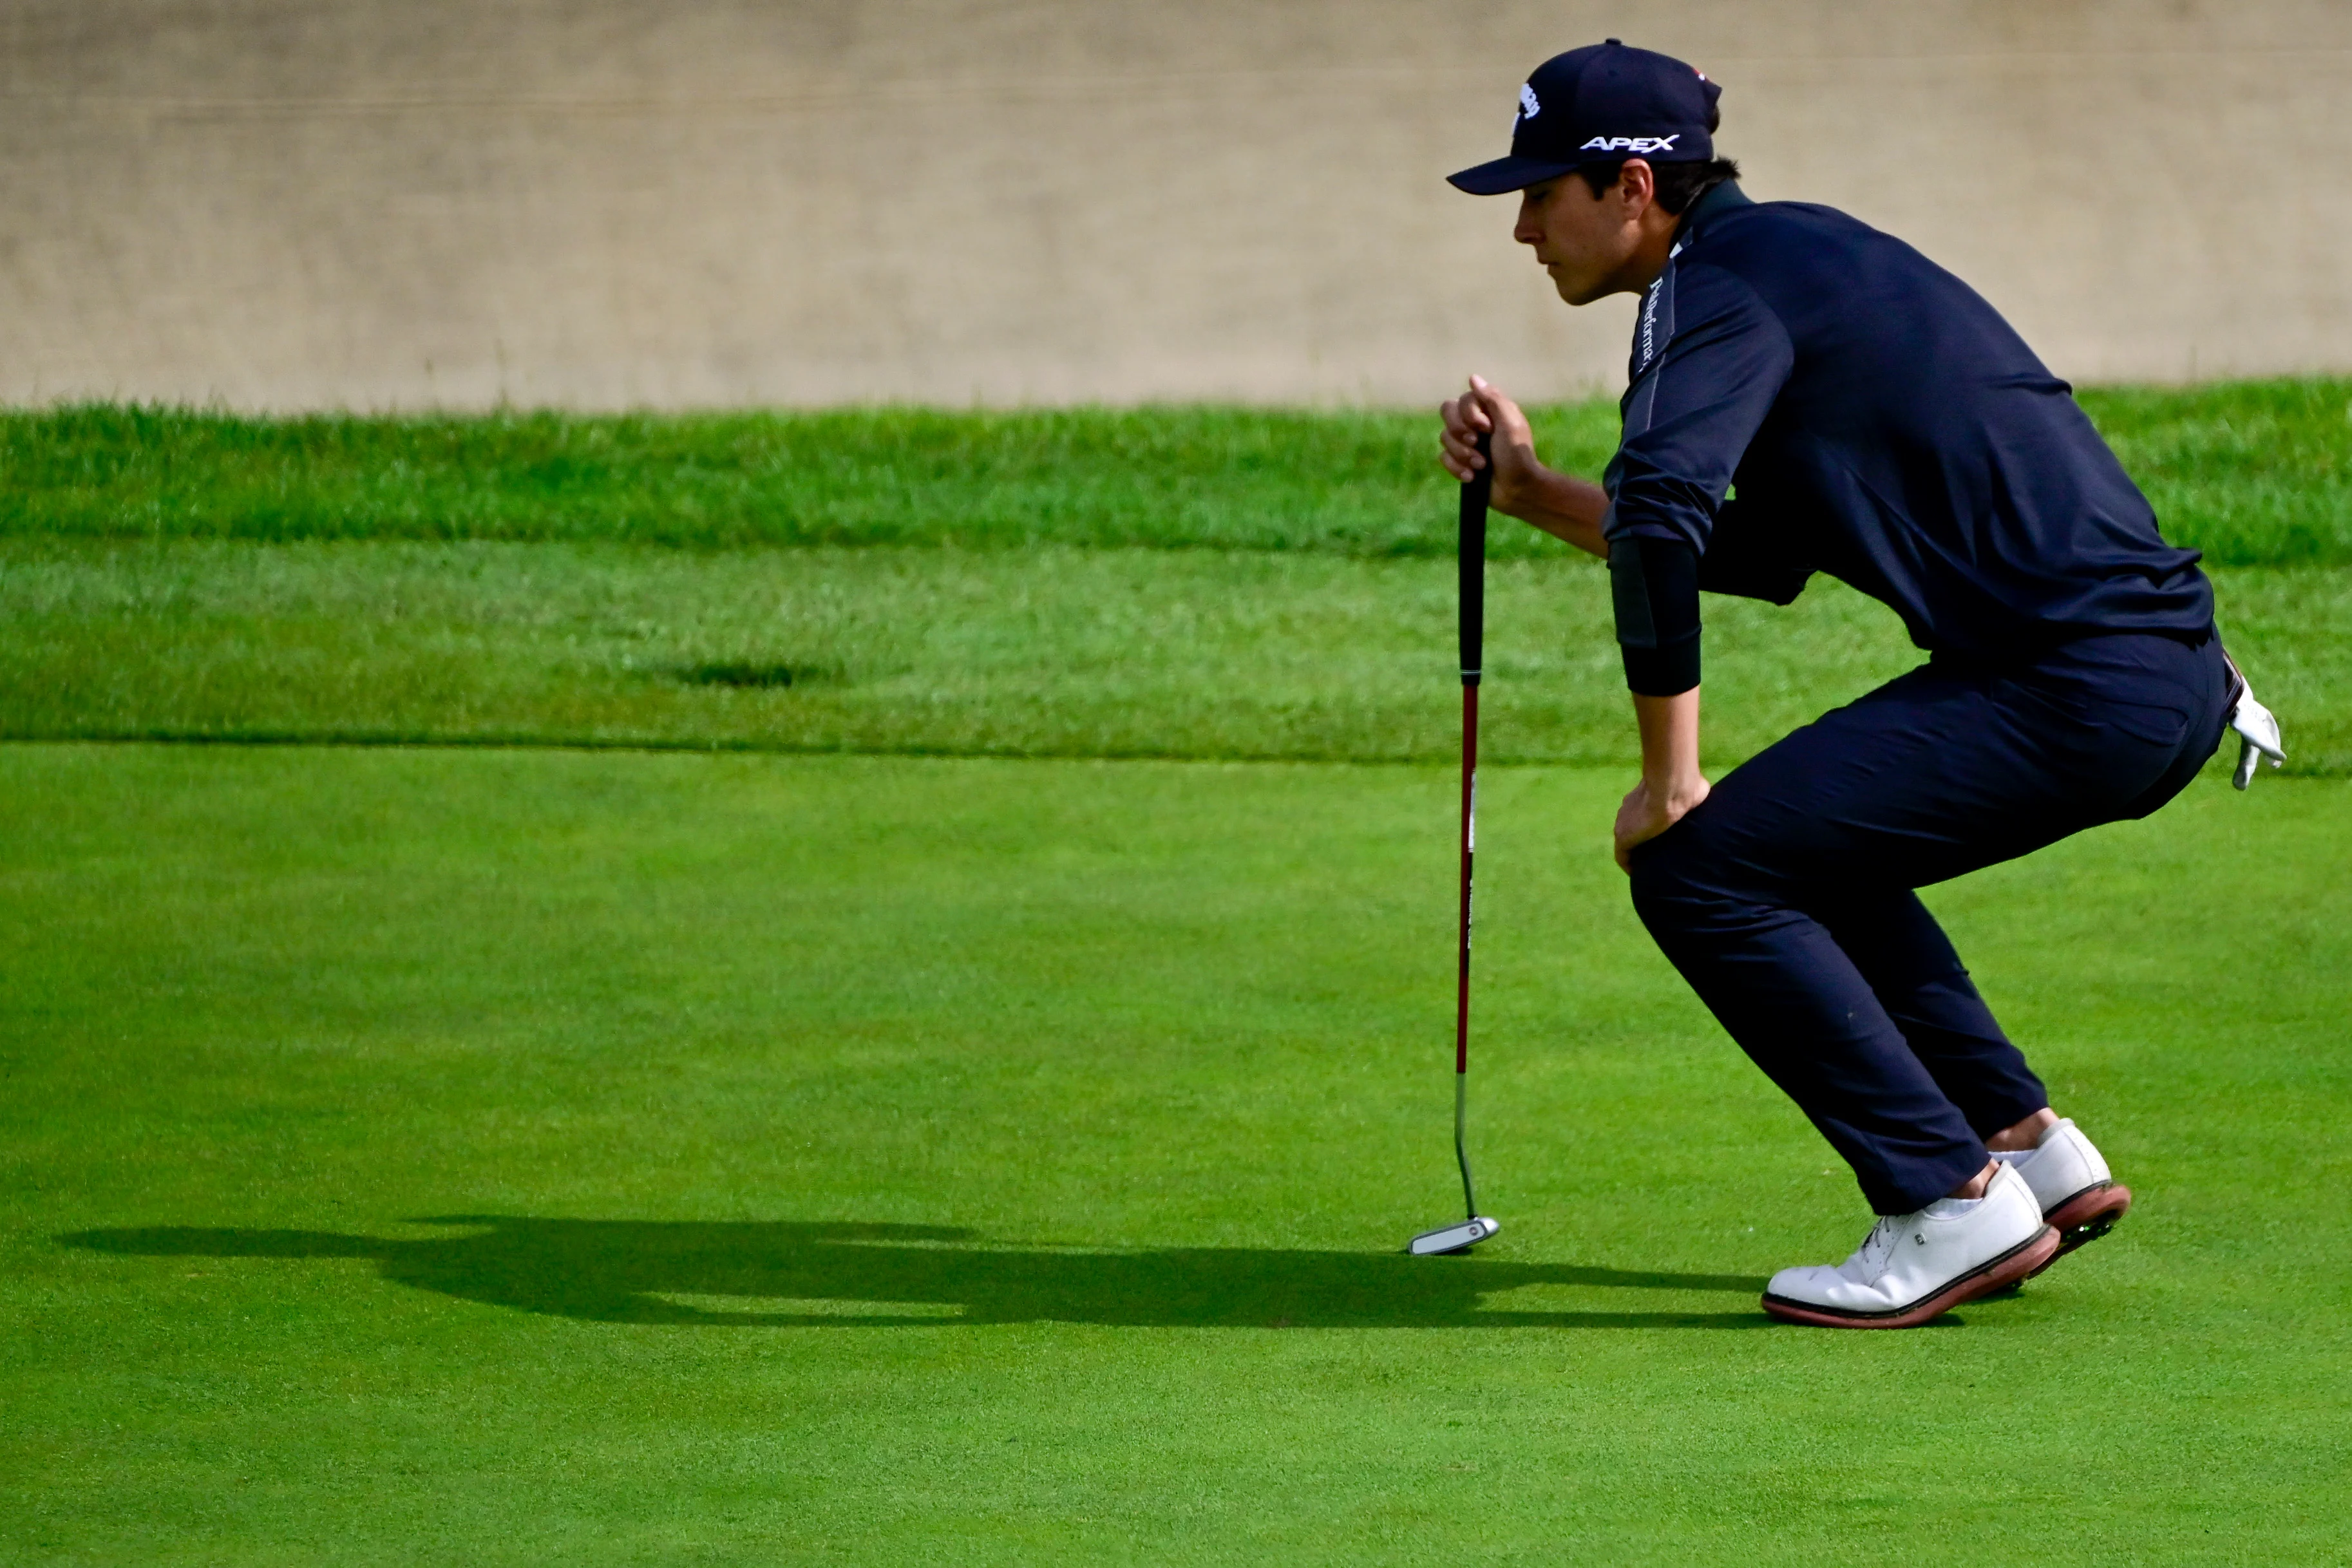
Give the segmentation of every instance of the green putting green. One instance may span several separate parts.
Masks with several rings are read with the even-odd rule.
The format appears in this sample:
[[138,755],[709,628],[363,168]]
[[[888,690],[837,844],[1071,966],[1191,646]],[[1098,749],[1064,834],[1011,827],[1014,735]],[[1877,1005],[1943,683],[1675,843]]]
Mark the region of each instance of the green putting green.
[[2023,1290],[1909,1334],[1842,1334],[1768,1325],[1754,1295],[1772,1268],[1843,1256],[1868,1221],[1848,1176],[1688,996],[1637,928],[1604,847],[1619,769],[1495,768],[1485,779],[1473,1121],[1485,1204],[1506,1229],[1470,1259],[1405,1260],[1404,1237],[1448,1218],[1454,776],[1438,767],[23,745],[0,747],[0,1557],[13,1563],[1801,1563],[1927,1560],[2209,1563],[2340,1559],[2352,1406],[2352,1067],[2342,1051],[2352,951],[2352,787],[2267,776],[2242,797],[2210,772],[2166,811],[1929,893],[2003,1017],[2140,1198],[2123,1228]]
[[[2352,1396],[2352,612],[2342,380],[2084,394],[2176,538],[2210,550],[2224,634],[2285,727],[2291,768],[2235,796],[2222,759],[2166,811],[1929,893],[1997,1008],[2140,1199],[2123,1228],[2024,1289],[1908,1335],[1836,1334],[1769,1324],[1754,1298],[1773,1268],[1843,1257],[1868,1221],[1843,1168],[1702,1012],[1633,922],[1605,841],[1633,753],[1599,568],[1507,524],[1495,534],[1486,739],[1485,775],[1473,1124],[1483,1204],[1507,1228],[1471,1258],[1408,1260],[1405,1237],[1454,1217],[1450,1064],[1454,915],[1451,503],[1424,413],[1201,409],[259,419],[161,409],[0,410],[0,1563],[1325,1563],[2321,1562],[2342,1558]],[[1706,747],[1716,768],[1917,660],[1885,612],[1826,581],[1788,609],[1709,601]],[[1588,470],[1607,456],[1614,411],[1595,402],[1538,412],[1547,453]]]

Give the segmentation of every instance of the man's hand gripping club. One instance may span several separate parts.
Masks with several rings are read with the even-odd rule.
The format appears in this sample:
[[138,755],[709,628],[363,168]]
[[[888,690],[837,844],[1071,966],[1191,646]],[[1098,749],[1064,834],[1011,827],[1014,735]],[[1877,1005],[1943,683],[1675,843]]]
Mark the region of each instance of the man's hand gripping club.
[[1606,559],[1608,546],[1601,531],[1609,499],[1601,486],[1548,468],[1535,456],[1529,423],[1517,404],[1482,378],[1473,375],[1466,393],[1442,403],[1441,462],[1456,479],[1465,481],[1486,463],[1475,448],[1478,435],[1491,432],[1494,472],[1491,507],[1530,524],[1589,553]]

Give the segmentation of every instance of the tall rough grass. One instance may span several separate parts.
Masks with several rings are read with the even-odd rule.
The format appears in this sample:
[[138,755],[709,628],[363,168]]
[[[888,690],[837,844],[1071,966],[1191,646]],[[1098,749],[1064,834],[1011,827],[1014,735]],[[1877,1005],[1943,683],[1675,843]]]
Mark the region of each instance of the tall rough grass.
[[[1448,481],[1434,463],[1431,415],[1398,411],[1292,411],[1200,406],[982,412],[886,407],[815,412],[587,415],[546,412],[268,418],[177,408],[90,404],[0,413],[0,535],[96,537],[630,541],[684,546],[790,545],[1127,546],[1315,551],[1373,557],[1441,555],[1452,549]],[[2085,392],[2083,401],[2157,506],[2168,536],[2227,564],[2352,564],[2352,380],[2305,380]],[[1606,400],[1538,410],[1540,449],[1557,464],[1596,473],[1614,443],[1616,412]],[[1541,543],[1510,529],[1496,535],[1497,554],[1535,553]]]

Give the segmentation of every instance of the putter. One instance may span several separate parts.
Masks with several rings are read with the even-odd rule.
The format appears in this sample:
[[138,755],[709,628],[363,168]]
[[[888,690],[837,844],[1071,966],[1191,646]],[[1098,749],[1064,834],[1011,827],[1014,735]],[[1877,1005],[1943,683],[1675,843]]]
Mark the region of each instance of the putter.
[[[1461,485],[1458,546],[1458,619],[1463,709],[1459,925],[1454,1140],[1463,1186],[1466,1219],[1415,1235],[1407,1245],[1409,1254],[1428,1255],[1463,1252],[1499,1231],[1497,1221],[1478,1215],[1465,1142],[1467,1053],[1478,693],[1483,645],[1483,577],[1486,517],[1492,485],[1491,461]],[[1490,455],[1491,434],[1480,434],[1476,448],[1483,458]]]

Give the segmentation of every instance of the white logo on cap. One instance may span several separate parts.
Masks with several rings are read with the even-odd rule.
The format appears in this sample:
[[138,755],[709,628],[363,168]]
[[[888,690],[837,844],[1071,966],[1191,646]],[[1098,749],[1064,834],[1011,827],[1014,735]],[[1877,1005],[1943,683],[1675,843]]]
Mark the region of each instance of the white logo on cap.
[[1681,132],[1661,137],[1595,137],[1583,143],[1580,150],[1609,152],[1623,151],[1636,154],[1643,154],[1672,150]]
[[1519,96],[1521,118],[1534,119],[1539,112],[1539,102],[1530,85],[1523,84]]

